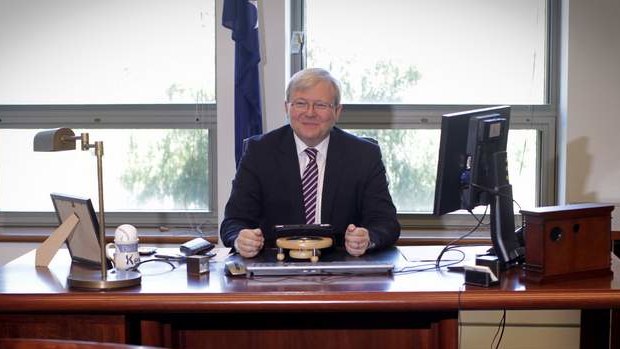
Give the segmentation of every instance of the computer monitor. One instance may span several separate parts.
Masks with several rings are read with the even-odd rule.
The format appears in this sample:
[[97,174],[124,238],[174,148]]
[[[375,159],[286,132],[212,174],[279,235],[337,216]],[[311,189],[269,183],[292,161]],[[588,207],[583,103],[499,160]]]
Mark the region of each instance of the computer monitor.
[[443,115],[442,120],[434,205],[434,215],[441,215],[461,209],[472,211],[475,207],[490,205],[491,227],[491,237],[494,251],[505,268],[521,261],[523,257],[523,249],[515,232],[512,190],[508,176],[506,150],[511,110],[510,106],[498,106]]

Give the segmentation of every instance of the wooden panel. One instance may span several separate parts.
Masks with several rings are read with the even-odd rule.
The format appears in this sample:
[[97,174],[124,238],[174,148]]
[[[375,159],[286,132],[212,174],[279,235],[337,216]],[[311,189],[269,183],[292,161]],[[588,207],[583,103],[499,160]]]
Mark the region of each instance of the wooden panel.
[[67,339],[108,342],[126,343],[128,340],[125,317],[118,315],[67,315],[13,314],[15,315],[0,314],[0,338],[29,338],[52,339]]
[[140,322],[140,343],[144,345],[154,346],[173,347],[172,338],[172,333],[170,324],[155,320],[145,319]]
[[376,348],[380,349],[399,348],[457,348],[458,329],[456,312],[436,313],[369,313],[365,312],[345,313],[285,313],[213,314],[209,316],[193,315],[161,318],[161,325],[158,329],[154,319],[147,320],[143,329],[149,328],[152,332],[142,334],[145,341],[158,332],[163,333],[158,337],[162,339],[168,336],[165,332],[170,331],[171,342],[166,343],[142,342],[149,345],[166,345],[178,348],[197,349],[224,347],[263,349],[261,348],[276,349],[282,348],[309,349]]
[[[575,242],[576,246],[574,264],[577,271],[588,271],[602,269],[609,269],[611,264],[611,259],[610,252],[612,249],[609,230],[611,225],[610,220],[605,220],[593,218],[585,218],[575,223],[574,229],[579,230],[574,234],[576,235]],[[600,251],[600,253],[592,253],[588,252],[589,249],[596,251]]]
[[325,349],[360,348],[377,349],[400,348],[417,348],[424,349],[436,348],[432,345],[434,332],[427,330],[416,330],[404,329],[382,330],[321,330],[317,331],[297,330],[284,330],[274,329],[272,330],[255,330],[187,331],[179,332],[180,342],[179,347],[189,349],[203,349],[217,347],[264,349],[314,349],[318,348]]

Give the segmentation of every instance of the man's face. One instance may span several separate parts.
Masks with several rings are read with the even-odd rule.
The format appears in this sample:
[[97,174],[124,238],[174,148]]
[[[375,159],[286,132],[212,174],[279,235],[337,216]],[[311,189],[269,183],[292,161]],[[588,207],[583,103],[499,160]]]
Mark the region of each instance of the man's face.
[[297,136],[308,146],[315,146],[328,136],[329,133],[339,118],[342,107],[333,105],[334,101],[334,91],[332,86],[327,82],[321,82],[316,85],[304,90],[299,90],[292,92],[289,103],[285,103],[286,112],[290,120],[290,124]]

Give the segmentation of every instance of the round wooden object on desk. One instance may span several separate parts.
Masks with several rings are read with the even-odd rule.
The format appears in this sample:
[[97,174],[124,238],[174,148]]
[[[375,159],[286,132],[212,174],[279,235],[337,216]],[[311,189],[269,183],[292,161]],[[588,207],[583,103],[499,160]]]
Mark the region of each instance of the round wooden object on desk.
[[278,253],[277,258],[279,260],[283,260],[285,255],[281,251],[283,249],[289,250],[289,257],[297,259],[309,259],[313,262],[317,262],[320,254],[320,249],[331,247],[333,243],[332,239],[328,237],[285,237],[276,239],[276,244],[280,251]]
[[276,245],[281,248],[286,249],[293,250],[305,250],[320,249],[327,248],[331,246],[333,242],[331,238],[327,237],[290,237],[278,238],[276,241]]

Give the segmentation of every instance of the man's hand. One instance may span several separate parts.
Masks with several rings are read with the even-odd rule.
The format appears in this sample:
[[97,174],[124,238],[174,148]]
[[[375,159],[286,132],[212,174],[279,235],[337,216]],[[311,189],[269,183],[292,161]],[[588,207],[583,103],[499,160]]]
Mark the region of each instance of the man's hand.
[[264,238],[262,232],[260,228],[254,229],[242,229],[239,233],[237,237],[234,242],[234,246],[237,251],[242,257],[249,258],[256,256],[260,251],[263,247],[264,243]]
[[362,227],[357,227],[353,224],[349,224],[345,233],[345,246],[346,250],[350,255],[355,256],[359,256],[363,255],[366,251],[370,244],[370,240],[369,233],[367,229]]

